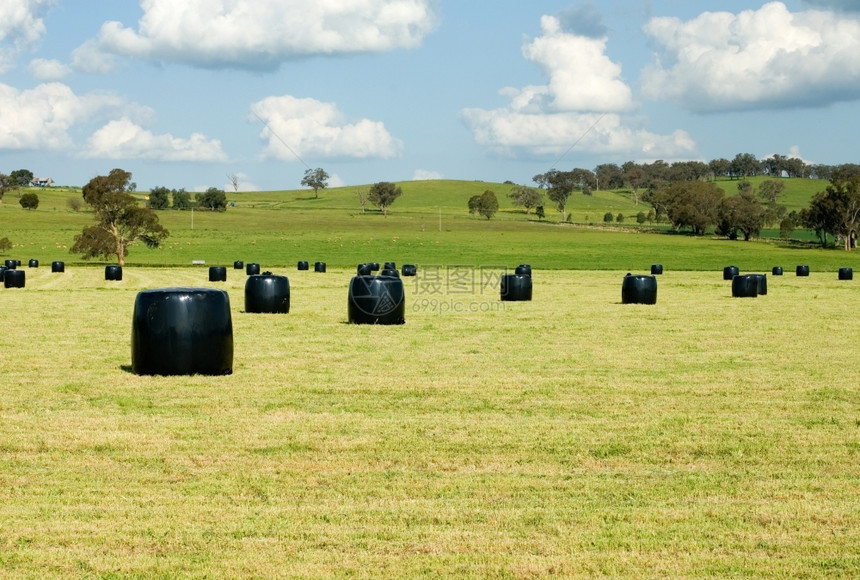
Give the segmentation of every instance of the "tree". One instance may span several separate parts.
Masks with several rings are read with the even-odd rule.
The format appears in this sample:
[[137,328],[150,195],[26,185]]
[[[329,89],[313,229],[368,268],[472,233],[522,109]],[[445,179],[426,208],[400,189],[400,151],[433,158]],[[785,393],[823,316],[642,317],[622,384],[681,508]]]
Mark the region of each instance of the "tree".
[[535,209],[537,217],[541,220],[545,217],[545,213],[543,205],[538,205]]
[[638,205],[640,201],[639,188],[642,187],[646,180],[646,175],[645,170],[631,162],[627,162],[622,167],[623,172],[622,176],[624,183],[630,188],[633,195],[635,205]]
[[761,203],[748,193],[743,193],[724,199],[719,203],[717,233],[735,240],[738,231],[742,232],[745,241],[749,241],[751,237],[759,235],[764,224],[765,210]]
[[148,207],[153,210],[160,210],[167,209],[169,205],[169,195],[170,191],[165,187],[161,186],[154,187],[150,191],[148,202]]
[[790,238],[796,226],[793,220],[789,217],[786,217],[781,220],[780,224],[780,237],[784,239]]
[[636,220],[639,225],[644,224],[647,220],[647,215],[642,211],[641,211],[637,213]]
[[329,175],[321,168],[312,169],[308,168],[305,172],[302,180],[301,185],[312,188],[314,191],[314,197],[318,199],[318,190],[327,188],[328,184]]
[[239,175],[235,173],[231,173],[233,174],[227,174],[228,180],[229,178],[230,183],[234,190],[234,193],[237,193],[239,188]]
[[526,186],[514,186],[509,194],[509,198],[511,199],[514,206],[523,206],[526,210],[526,214],[528,215],[531,209],[542,203],[543,197],[538,189]]
[[396,199],[402,195],[402,191],[400,187],[391,182],[378,182],[371,186],[368,196],[369,201],[382,211],[383,215],[387,217],[387,213],[390,206]]
[[98,176],[90,180],[83,188],[84,200],[94,208],[96,224],[83,229],[82,233],[76,236],[70,252],[82,254],[83,259],[98,257],[108,259],[115,255],[120,266],[124,265],[129,246],[139,241],[151,248],[157,247],[170,233],[159,223],[158,216],[148,208],[139,207],[134,197],[126,192],[131,173],[118,169],[113,169],[108,176]]
[[11,172],[10,176],[13,181],[18,187],[22,187],[26,186],[30,184],[34,177],[33,172],[26,169],[20,169]]
[[470,215],[478,215],[479,211],[480,204],[480,200],[481,196],[479,195],[474,195],[469,198],[468,203],[468,207]]
[[12,248],[13,244],[12,243],[7,236],[2,238],[0,238],[0,253],[4,253]]
[[183,188],[181,189],[172,191],[173,205],[172,204],[173,209],[178,210],[187,210],[192,208],[192,202],[191,204],[190,194]]
[[852,250],[852,241],[860,230],[860,174],[854,174],[847,178],[841,173],[836,173],[825,191],[817,193],[810,202],[809,208],[801,211],[801,219],[804,226],[815,230],[822,242],[826,246],[827,234],[844,239],[844,246],[847,251]]
[[731,170],[731,163],[728,159],[720,158],[709,161],[708,165],[709,169],[714,178],[724,177],[730,174]]
[[5,174],[0,173],[0,201],[2,201],[4,195],[7,191],[18,188],[14,181],[11,177]]
[[765,223],[770,224],[775,223],[782,219],[786,211],[786,207],[778,204],[778,200],[782,196],[785,186],[783,181],[772,179],[764,181],[759,185],[758,191],[759,197],[766,203],[765,214]]
[[754,155],[747,153],[740,154],[739,152],[731,162],[730,171],[733,176],[742,179],[751,176],[757,175],[761,170],[761,164]]
[[624,217],[623,213],[619,212],[616,217],[616,222],[619,223],[623,223],[625,218]]
[[362,213],[365,213],[367,204],[369,200],[369,194],[367,190],[363,189],[357,189],[355,193],[356,193],[361,209]]
[[612,213],[610,212],[606,212],[603,217],[604,224],[605,223],[610,223],[612,222],[614,218]]
[[37,208],[39,204],[39,199],[37,194],[33,193],[25,193],[20,197],[19,202],[23,209],[33,210]]
[[197,207],[202,210],[216,211],[225,212],[227,203],[226,198],[226,193],[222,190],[214,187],[210,187],[206,191],[195,195],[195,200],[197,203]]
[[687,181],[683,182],[671,182],[661,188],[650,198],[657,217],[664,215],[668,218],[676,231],[689,226],[695,235],[702,235],[706,230],[717,222],[719,205],[724,195],[723,191],[711,183],[699,181]]
[[616,164],[602,164],[597,166],[594,170],[596,180],[595,189],[611,190],[623,188],[624,184],[623,174],[621,168]]
[[499,208],[499,202],[494,192],[490,190],[487,190],[479,196],[477,208],[477,213],[490,220]]
[[576,186],[576,183],[572,172],[562,172],[554,169],[542,174],[538,174],[532,178],[538,184],[540,188],[547,190],[547,196],[556,203],[557,210],[562,213],[562,221],[566,221],[566,202]]

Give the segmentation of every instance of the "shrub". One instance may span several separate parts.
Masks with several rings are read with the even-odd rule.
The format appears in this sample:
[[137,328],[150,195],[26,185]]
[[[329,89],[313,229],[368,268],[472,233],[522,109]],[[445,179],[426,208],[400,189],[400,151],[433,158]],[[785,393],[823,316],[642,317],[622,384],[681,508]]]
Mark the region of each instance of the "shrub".
[[621,223],[624,221],[624,217],[623,213],[619,212],[616,217],[616,221],[617,223]]
[[39,204],[39,199],[37,194],[33,193],[25,193],[20,197],[19,202],[21,206],[25,209],[32,210],[37,208]]
[[603,221],[606,223],[610,223],[614,220],[613,216],[611,212],[607,212],[604,214]]

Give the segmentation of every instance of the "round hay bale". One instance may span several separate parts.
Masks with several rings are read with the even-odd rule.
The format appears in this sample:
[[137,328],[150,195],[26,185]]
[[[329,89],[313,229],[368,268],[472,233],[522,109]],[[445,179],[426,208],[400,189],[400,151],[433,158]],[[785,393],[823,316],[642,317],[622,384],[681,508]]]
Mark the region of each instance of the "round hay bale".
[[634,275],[628,274],[623,278],[622,289],[622,304],[656,304],[657,300],[657,280],[655,276],[651,275]]
[[234,269],[240,270],[244,269],[244,265],[243,261],[235,261],[234,264]]
[[24,288],[25,286],[26,271],[17,269],[7,269],[4,276],[4,284],[5,288]]
[[361,324],[398,325],[405,323],[405,294],[402,279],[391,276],[356,276],[351,279],[349,287],[348,302],[348,318],[350,323]]
[[503,301],[528,301],[532,300],[532,276],[512,274],[506,274],[501,277],[500,298]]
[[248,263],[245,268],[247,276],[256,275],[260,275],[260,264],[256,263]]
[[515,269],[515,275],[522,275],[532,277],[532,267],[528,264],[519,264]]
[[211,266],[209,269],[209,282],[227,281],[227,268],[223,266]]
[[394,262],[385,262],[383,268],[381,269],[388,270],[397,270],[396,263]]
[[775,276],[782,276],[783,274],[783,267],[779,266],[776,266],[772,268],[772,275]]
[[13,259],[9,259],[5,260],[5,266],[8,270],[12,270],[17,268],[17,261]]
[[732,297],[757,297],[759,285],[758,277],[755,275],[738,275],[733,278],[732,283]]
[[139,375],[223,375],[232,373],[234,347],[229,297],[226,291],[208,288],[164,288],[141,291],[135,301],[132,328],[132,370]]
[[253,275],[248,277],[245,286],[245,313],[288,313],[290,308],[290,288],[288,278],[267,273],[262,275]]
[[390,276],[399,278],[401,276],[400,275],[399,271],[395,268],[394,269],[384,268],[380,273],[381,276]]
[[357,275],[362,276],[368,276],[372,275],[371,265],[366,263],[358,264],[357,269]]
[[416,265],[408,264],[404,264],[401,269],[402,276],[407,277],[417,276],[417,269]]
[[757,279],[757,292],[759,296],[767,295],[768,292],[767,287],[767,279],[766,274],[749,274]]
[[5,273],[7,270],[6,266],[0,266],[0,282],[3,282],[5,278]]
[[52,274],[53,273],[63,273],[65,268],[65,265],[63,261],[53,261],[51,267]]
[[378,262],[369,262],[371,269],[373,272],[377,272],[381,270],[380,265]]
[[309,265],[308,261],[298,261],[297,265],[297,269],[300,271],[308,271],[309,269]]
[[122,281],[122,267],[118,265],[109,265],[105,267],[105,280],[110,281]]
[[735,266],[726,266],[723,271],[723,280],[733,280],[734,276],[739,275],[739,268]]
[[839,269],[838,274],[838,280],[853,280],[853,269],[850,267],[844,267]]
[[326,271],[326,263],[324,262],[315,262],[314,267],[314,271],[318,273],[325,273]]
[[663,266],[660,264],[654,264],[652,265],[651,266],[651,275],[662,275],[663,273]]
[[39,261],[36,259],[30,259],[28,263],[28,267],[31,268],[38,268],[39,266]]
[[796,276],[802,277],[806,277],[809,276],[810,272],[810,267],[807,265],[798,265],[796,268]]

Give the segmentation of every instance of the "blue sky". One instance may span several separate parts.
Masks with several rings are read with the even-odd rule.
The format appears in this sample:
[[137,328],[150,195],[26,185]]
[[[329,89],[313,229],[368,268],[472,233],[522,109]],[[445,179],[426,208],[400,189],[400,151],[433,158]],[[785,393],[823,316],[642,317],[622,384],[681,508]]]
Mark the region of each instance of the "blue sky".
[[5,0],[0,6],[0,173],[25,168],[60,184],[81,185],[117,166],[131,172],[141,190],[162,185],[196,192],[211,186],[232,190],[229,175],[238,175],[240,190],[298,189],[306,167],[324,167],[335,186],[436,178],[530,183],[533,176],[551,169],[592,168],[604,162],[711,159],[749,152],[761,158],[777,154],[799,157],[810,163],[857,163],[860,110],[860,0],[805,0],[777,2],[652,0],[648,1],[390,0]]

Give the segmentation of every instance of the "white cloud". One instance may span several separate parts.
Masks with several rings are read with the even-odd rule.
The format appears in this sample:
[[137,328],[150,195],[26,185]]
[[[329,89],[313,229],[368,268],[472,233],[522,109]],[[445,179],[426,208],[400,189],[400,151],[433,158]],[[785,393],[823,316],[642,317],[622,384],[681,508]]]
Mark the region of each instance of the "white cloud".
[[333,103],[325,103],[309,98],[298,98],[288,95],[277,97],[269,97],[251,105],[252,112],[267,124],[259,136],[269,142],[264,153],[268,156],[293,161],[306,156],[318,158],[391,158],[397,156],[402,148],[402,143],[390,135],[381,122],[364,119],[348,121]]
[[61,62],[56,60],[39,59],[35,59],[29,64],[29,69],[32,75],[36,78],[43,81],[59,80],[67,76],[71,71],[69,67]]
[[114,20],[103,24],[98,41],[101,49],[110,53],[131,57],[179,62],[206,67],[232,66],[275,68],[284,60],[307,55],[386,51],[417,46],[435,25],[434,0],[227,0],[214,3],[210,0],[142,0],[143,15],[135,31]]
[[771,2],[754,11],[749,10],[734,14],[726,12],[707,12],[687,22],[668,17],[654,18],[646,24],[645,31],[662,49],[661,59],[643,72],[643,90],[649,97],[670,101],[693,111],[715,111],[765,109],[777,107],[822,107],[835,102],[860,99],[860,22],[844,14],[816,11],[791,13],[782,2]]
[[499,92],[510,99],[509,107],[492,110],[469,108],[461,110],[461,117],[473,133],[475,141],[501,155],[516,155],[522,153],[544,156],[564,154],[575,143],[592,153],[633,155],[638,158],[674,158],[688,156],[695,150],[695,144],[686,132],[677,131],[670,135],[658,135],[633,125],[619,114],[634,107],[631,89],[621,80],[621,68],[605,55],[607,39],[573,35],[562,30],[557,18],[545,16],[541,19],[543,35],[523,47],[523,56],[541,66],[549,80],[548,85],[531,85],[520,89],[508,87]]
[[4,0],[0,5],[0,72],[7,70],[14,58],[21,49],[41,39],[45,32],[45,25],[39,15],[47,7],[53,4],[53,0]]
[[193,133],[188,139],[178,138],[168,133],[156,135],[125,118],[110,122],[96,132],[88,139],[86,148],[82,154],[83,157],[113,159],[139,159],[167,161],[222,162],[228,159],[222,149],[220,141],[206,138],[203,134]]
[[81,45],[72,52],[72,65],[75,70],[86,73],[106,74],[112,72],[115,67],[115,56],[102,52],[95,41],[90,40]]
[[[235,174],[238,184],[238,192],[248,192],[259,191],[259,187],[249,180],[249,176],[240,172]],[[228,175],[228,180],[222,187],[223,190],[228,193],[237,191],[234,186]]]
[[414,174],[412,179],[413,181],[434,180],[439,180],[443,179],[442,174],[438,172],[420,169],[417,169]]

